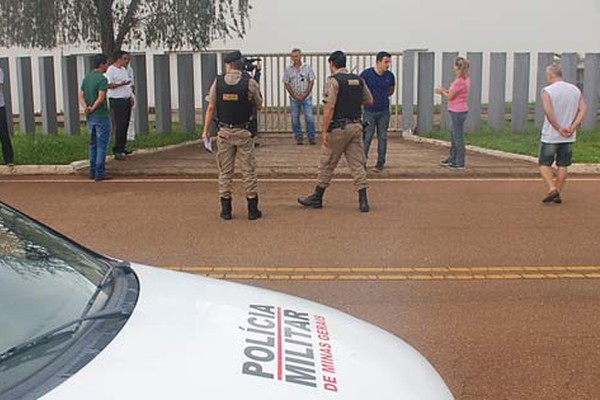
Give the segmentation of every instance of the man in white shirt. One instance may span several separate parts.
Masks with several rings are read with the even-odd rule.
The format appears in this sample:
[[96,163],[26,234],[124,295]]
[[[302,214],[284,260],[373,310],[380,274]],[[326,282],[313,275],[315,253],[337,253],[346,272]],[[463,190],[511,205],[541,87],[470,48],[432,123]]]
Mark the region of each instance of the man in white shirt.
[[[548,188],[548,192],[542,203],[562,203],[561,193],[567,178],[567,169],[572,163],[572,146],[576,139],[576,131],[585,117],[587,107],[580,90],[574,85],[564,81],[560,64],[554,63],[546,68],[546,78],[549,84],[543,90],[542,96],[545,118],[542,130],[539,157],[539,164],[542,177]],[[555,161],[557,170],[556,178],[552,167]]]
[[129,62],[131,56],[128,52],[119,50],[115,53],[114,62],[108,69],[105,75],[108,81],[108,95],[110,107],[115,126],[115,144],[113,151],[116,160],[126,160],[126,155],[131,152],[126,150],[127,134],[132,108],[134,104],[134,100],[130,76],[126,66]]

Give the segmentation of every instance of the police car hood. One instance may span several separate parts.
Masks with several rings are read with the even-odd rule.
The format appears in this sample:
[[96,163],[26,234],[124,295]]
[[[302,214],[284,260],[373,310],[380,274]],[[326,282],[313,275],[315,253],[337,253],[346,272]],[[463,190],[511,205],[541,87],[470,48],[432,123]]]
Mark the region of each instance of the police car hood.
[[138,265],[132,265],[140,281],[140,297],[133,313],[123,329],[101,353],[69,379],[46,395],[43,399],[225,399],[284,399],[288,400],[333,399],[388,399],[425,400],[452,399],[451,393],[439,375],[424,357],[400,339],[374,326],[331,308],[296,297],[258,288]]

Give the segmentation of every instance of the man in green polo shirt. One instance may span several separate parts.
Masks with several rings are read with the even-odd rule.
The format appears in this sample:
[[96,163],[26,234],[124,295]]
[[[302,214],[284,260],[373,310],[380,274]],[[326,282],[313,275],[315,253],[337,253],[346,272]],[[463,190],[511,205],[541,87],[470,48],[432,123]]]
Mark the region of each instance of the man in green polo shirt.
[[85,110],[90,138],[90,157],[89,178],[99,181],[113,178],[105,173],[105,161],[111,133],[111,122],[107,104],[106,94],[108,87],[108,82],[104,74],[107,70],[108,66],[108,61],[106,55],[100,54],[94,56],[93,60],[94,70],[86,75],[82,83],[78,101]]

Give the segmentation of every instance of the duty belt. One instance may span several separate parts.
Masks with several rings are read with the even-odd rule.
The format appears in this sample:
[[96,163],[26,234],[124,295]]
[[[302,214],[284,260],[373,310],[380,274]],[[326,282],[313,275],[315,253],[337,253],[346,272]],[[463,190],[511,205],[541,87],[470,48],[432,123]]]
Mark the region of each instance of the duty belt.
[[361,118],[352,119],[346,118],[344,119],[337,119],[332,121],[329,126],[328,132],[330,132],[334,129],[341,128],[341,129],[345,129],[346,125],[356,123],[362,123],[362,122]]
[[223,122],[219,122],[218,125],[219,128],[239,129],[248,129],[249,127],[249,122],[241,123],[243,124],[228,124]]

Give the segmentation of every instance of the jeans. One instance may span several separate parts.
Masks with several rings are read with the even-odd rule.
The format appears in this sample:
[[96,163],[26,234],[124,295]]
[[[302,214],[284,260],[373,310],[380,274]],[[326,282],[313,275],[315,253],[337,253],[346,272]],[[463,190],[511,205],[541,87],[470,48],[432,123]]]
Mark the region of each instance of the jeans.
[[300,119],[301,112],[303,111],[305,117],[306,123],[307,137],[311,140],[315,140],[315,121],[313,113],[312,96],[308,96],[305,100],[302,101],[290,98],[291,104],[292,126],[294,137],[297,141],[302,141],[302,129]]
[[101,117],[89,116],[87,120],[88,129],[90,134],[90,177],[99,178],[105,176],[105,162],[111,134],[111,121],[109,117]]
[[372,140],[375,134],[375,130],[377,130],[378,145],[377,152],[378,154],[376,167],[383,167],[386,161],[387,143],[387,135],[390,118],[390,113],[388,109],[380,112],[372,112],[364,111],[364,121],[369,125],[365,128],[364,143],[365,154],[367,158]]
[[0,139],[2,150],[4,164],[13,164],[14,160],[13,150],[10,137],[8,130],[8,127],[6,111],[6,107],[0,107]]
[[465,166],[465,148],[464,125],[468,112],[455,112],[449,111],[452,126],[451,131],[451,145],[449,163],[454,166],[463,167]]

